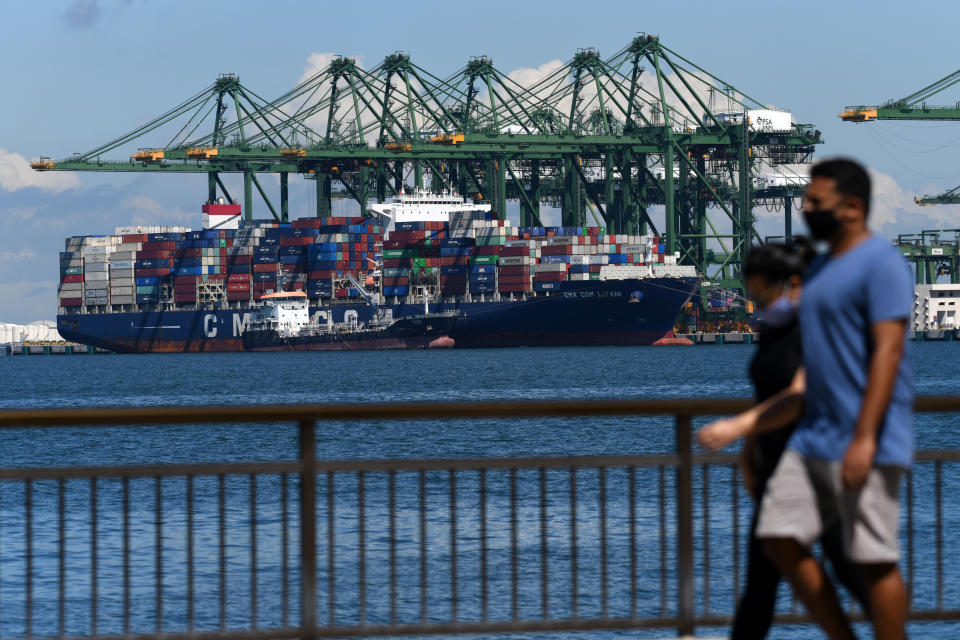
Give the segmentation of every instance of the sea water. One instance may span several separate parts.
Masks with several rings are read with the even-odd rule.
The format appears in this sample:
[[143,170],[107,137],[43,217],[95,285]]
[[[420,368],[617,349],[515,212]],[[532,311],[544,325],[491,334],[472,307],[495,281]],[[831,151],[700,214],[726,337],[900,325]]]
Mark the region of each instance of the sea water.
[[[0,408],[22,408],[197,405],[597,399],[656,399],[680,397],[750,397],[751,389],[746,371],[754,346],[726,345],[685,348],[570,348],[304,353],[57,356],[0,358]],[[668,453],[674,448],[674,433],[671,418],[578,417],[561,419],[431,421],[420,423],[380,421],[318,423],[317,452],[320,459],[543,456]],[[24,429],[0,431],[0,467],[73,466],[283,460],[297,456],[296,428],[283,425],[218,425],[206,426]],[[23,485],[8,483],[0,487],[0,557],[14,564],[0,567],[0,608],[15,615],[0,615],[0,637],[20,635],[17,605],[23,587],[16,570],[22,548]],[[917,394],[960,394],[960,346],[947,343],[911,344]],[[36,522],[35,632],[56,633],[44,616],[43,602],[55,602],[57,564],[54,522]],[[960,416],[918,415],[915,428],[918,448],[960,448]],[[730,471],[711,470],[710,524],[713,531],[731,526]],[[730,612],[732,563],[727,549],[711,557],[711,597],[717,613]],[[151,488],[132,482],[134,539],[152,546]],[[920,548],[914,600],[926,608],[934,604],[936,584],[930,546]],[[84,527],[85,490],[69,485],[68,515],[80,530]],[[104,581],[101,632],[109,631],[121,597]],[[151,618],[152,577],[133,593],[134,617]],[[651,585],[641,584],[642,614],[656,615],[659,604],[658,580]],[[932,518],[933,492],[924,490],[916,496],[914,517],[922,523]],[[772,638],[820,637],[813,627],[777,628]],[[120,498],[115,485],[105,485],[98,499],[103,510],[118,506]],[[249,528],[239,513],[231,523],[231,541],[242,546]],[[264,565],[261,607],[276,612],[267,587],[275,578]],[[914,637],[956,631],[951,627],[926,623],[913,628]],[[400,618],[416,621],[419,600],[401,600]],[[248,600],[238,597],[227,617],[241,625]],[[265,521],[259,539],[279,536],[270,512],[262,511]],[[611,637],[665,637],[669,631],[602,633]],[[656,483],[639,479],[640,500],[655,499]],[[948,465],[944,471],[946,506],[958,477]],[[104,523],[101,543],[107,547],[118,534],[116,523]],[[165,604],[167,626],[176,630],[178,602]],[[701,483],[697,476],[696,533],[702,532]],[[584,593],[582,615],[594,615],[595,594]],[[698,557],[698,606],[703,605],[703,559]],[[149,553],[133,562],[146,576],[152,569]],[[946,530],[945,565],[953,564],[952,534]],[[83,634],[85,610],[71,613],[67,616]],[[750,510],[745,498],[739,505],[739,520],[745,528]],[[183,525],[179,512],[164,517],[168,529]],[[582,576],[587,593],[597,580],[586,570]],[[464,582],[465,617],[469,617],[470,585]],[[957,594],[948,588],[946,606],[957,608]],[[176,497],[183,489],[173,480],[164,490]],[[780,607],[789,607],[789,588],[782,586]],[[672,575],[668,581],[669,601],[673,607],[675,588]],[[35,500],[53,499],[55,489],[46,489]],[[382,611],[372,602],[369,613],[374,620]],[[917,486],[931,485],[918,470]],[[346,539],[337,553],[354,551]],[[260,624],[271,625],[270,613],[262,613]],[[267,478],[258,491],[274,491]],[[611,473],[612,491],[622,479]],[[562,552],[561,535],[551,546]],[[918,545],[932,534],[918,533]],[[168,553],[164,561],[175,564],[176,557]],[[206,495],[201,480],[196,495]],[[537,608],[520,614],[536,617]],[[614,570],[610,580],[624,579]],[[369,580],[379,580],[374,567]]]

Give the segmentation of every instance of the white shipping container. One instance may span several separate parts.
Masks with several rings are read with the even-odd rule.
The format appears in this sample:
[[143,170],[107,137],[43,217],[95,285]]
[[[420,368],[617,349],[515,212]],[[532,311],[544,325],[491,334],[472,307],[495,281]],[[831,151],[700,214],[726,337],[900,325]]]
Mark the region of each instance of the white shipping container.
[[84,273],[105,272],[108,270],[108,262],[101,262],[85,261],[84,268]]
[[568,264],[564,263],[553,263],[545,264],[541,263],[535,265],[535,270],[537,273],[552,272],[566,272]]
[[646,251],[646,246],[642,244],[623,244],[620,248],[620,253],[642,253]]
[[584,273],[582,274],[578,273],[569,274],[568,279],[571,281],[586,281],[590,280],[590,273]]
[[128,280],[132,281],[135,277],[133,269],[129,270],[110,271],[110,278],[111,282],[124,282]]
[[499,264],[505,266],[520,266],[533,264],[533,258],[526,256],[504,256],[499,259]]
[[651,269],[647,266],[629,265],[606,265],[601,268],[600,275],[600,280],[618,280],[640,278],[648,277]]
[[132,260],[115,260],[110,262],[110,269],[111,273],[118,271],[127,270],[131,270],[135,268],[135,262]]
[[115,296],[111,298],[111,304],[116,305],[134,304],[135,300],[134,296]]
[[138,251],[142,249],[142,243],[124,243],[117,245],[117,252],[134,252]]
[[590,264],[590,260],[591,256],[587,255],[571,255],[569,263],[571,264],[582,265],[586,265]]
[[87,288],[84,293],[85,298],[92,298],[101,297],[107,295],[107,288]]
[[83,287],[83,283],[78,282],[76,283],[60,283],[58,287],[58,292],[78,292],[82,291]]
[[241,218],[241,214],[233,215],[212,215],[204,213],[202,216],[202,225],[203,229],[214,229],[218,230],[223,229],[238,229]]
[[101,272],[85,272],[84,276],[84,280],[88,283],[94,281],[105,281],[109,280],[109,276],[108,272],[105,271]]
[[111,286],[110,291],[112,296],[123,296],[125,295],[130,296],[134,295],[135,291],[135,286]]

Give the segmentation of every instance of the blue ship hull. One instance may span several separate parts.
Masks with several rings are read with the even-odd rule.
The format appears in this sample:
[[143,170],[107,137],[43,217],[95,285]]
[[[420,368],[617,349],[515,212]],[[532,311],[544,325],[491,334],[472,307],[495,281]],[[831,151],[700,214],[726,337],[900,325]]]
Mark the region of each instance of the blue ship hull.
[[[458,348],[483,347],[608,345],[647,345],[671,331],[681,309],[699,283],[696,278],[649,278],[639,280],[564,282],[562,290],[520,301],[440,303],[430,305],[430,312],[458,311],[461,315],[452,335]],[[58,330],[63,339],[123,353],[200,352],[243,351],[241,336],[254,313],[249,309],[198,309],[192,310],[65,314],[58,316]],[[364,323],[371,316],[371,308],[361,303],[311,307],[311,318],[324,319],[332,313],[332,322],[339,323],[352,318]],[[423,306],[402,304],[382,307],[390,310],[395,318],[423,313]]]

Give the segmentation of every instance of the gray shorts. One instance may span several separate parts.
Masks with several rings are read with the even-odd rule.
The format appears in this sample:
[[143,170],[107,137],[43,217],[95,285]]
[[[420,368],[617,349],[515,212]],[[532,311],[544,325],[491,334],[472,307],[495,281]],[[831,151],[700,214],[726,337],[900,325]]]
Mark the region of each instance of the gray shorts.
[[767,484],[761,507],[756,536],[762,538],[793,538],[808,549],[836,519],[840,522],[846,554],[853,562],[866,564],[883,563],[896,563],[899,559],[898,527],[899,509],[898,493],[904,469],[891,466],[875,467],[870,470],[866,483],[860,491],[852,492],[843,489],[841,472],[842,462],[806,458],[794,450],[786,450]]

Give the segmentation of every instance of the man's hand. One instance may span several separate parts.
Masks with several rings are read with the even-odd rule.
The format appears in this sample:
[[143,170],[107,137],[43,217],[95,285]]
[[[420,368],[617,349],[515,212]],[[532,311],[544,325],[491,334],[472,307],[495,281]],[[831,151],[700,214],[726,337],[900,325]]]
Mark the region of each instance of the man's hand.
[[866,482],[869,472],[872,467],[876,449],[876,440],[871,436],[856,436],[848,447],[843,459],[842,472],[843,485],[847,490],[854,491],[861,489]]
[[718,451],[746,434],[747,430],[742,423],[742,421],[735,418],[730,419],[724,419],[715,421],[706,425],[697,432],[696,436],[697,440],[702,447],[712,451]]

